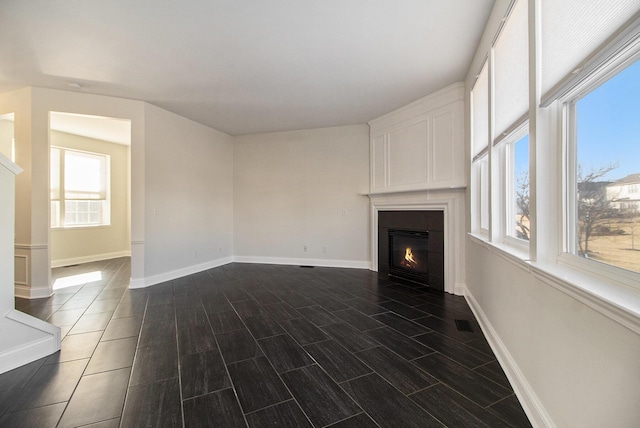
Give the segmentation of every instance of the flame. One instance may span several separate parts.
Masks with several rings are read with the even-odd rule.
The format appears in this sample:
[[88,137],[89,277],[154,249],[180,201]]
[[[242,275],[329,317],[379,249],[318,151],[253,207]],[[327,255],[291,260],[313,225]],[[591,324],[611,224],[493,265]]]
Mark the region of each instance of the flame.
[[418,263],[415,259],[413,255],[412,251],[410,247],[405,248],[405,256],[401,263],[402,266],[413,268],[417,267]]

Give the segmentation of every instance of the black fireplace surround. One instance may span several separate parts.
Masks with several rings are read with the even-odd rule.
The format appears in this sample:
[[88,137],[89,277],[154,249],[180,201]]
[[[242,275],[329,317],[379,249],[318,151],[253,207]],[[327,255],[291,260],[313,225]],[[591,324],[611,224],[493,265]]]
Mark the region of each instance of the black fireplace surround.
[[380,274],[385,274],[404,279],[415,285],[427,286],[434,289],[444,291],[444,216],[443,211],[379,211],[378,216],[378,270]]

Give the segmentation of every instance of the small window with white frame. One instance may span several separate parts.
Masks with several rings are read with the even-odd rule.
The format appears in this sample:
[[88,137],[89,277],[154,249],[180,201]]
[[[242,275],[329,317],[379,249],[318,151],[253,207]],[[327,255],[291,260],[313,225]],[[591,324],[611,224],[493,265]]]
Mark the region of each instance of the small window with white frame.
[[640,194],[637,190],[640,186],[640,101],[640,55],[636,53],[635,57],[606,64],[595,71],[564,100],[565,122],[565,182],[566,189],[565,212],[565,252],[581,260],[580,266],[637,283],[640,277]]
[[529,144],[528,123],[515,132],[505,141],[506,147],[506,196],[505,235],[508,240],[515,239],[517,244],[523,244],[529,241],[531,236],[530,221],[530,193],[529,170]]
[[51,211],[51,228],[71,228],[80,227],[103,226],[110,224],[110,209],[109,186],[110,156],[96,153],[92,153],[52,146],[50,152],[50,189]]
[[490,196],[489,188],[490,184],[489,171],[489,163],[488,154],[485,154],[476,161],[479,178],[478,182],[479,186],[478,190],[479,200],[479,224],[481,232],[488,233],[490,222]]
[[488,153],[485,152],[474,161],[472,165],[472,231],[476,234],[488,238],[490,204],[489,199],[489,170]]
[[488,237],[490,204],[489,197],[489,171],[488,152],[489,130],[489,87],[488,60],[483,65],[471,92],[472,143],[471,148],[473,178],[472,191],[473,198],[472,223],[472,232]]

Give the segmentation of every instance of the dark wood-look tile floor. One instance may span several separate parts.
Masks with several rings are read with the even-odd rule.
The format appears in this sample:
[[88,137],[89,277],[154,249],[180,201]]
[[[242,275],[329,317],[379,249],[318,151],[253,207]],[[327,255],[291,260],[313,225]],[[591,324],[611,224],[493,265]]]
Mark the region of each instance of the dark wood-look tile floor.
[[[172,426],[181,427],[443,427],[527,427],[531,426],[464,298],[422,289],[410,288],[372,272],[362,270],[243,264],[232,264],[139,290],[129,290],[130,264],[128,257],[53,270],[53,280],[66,284],[52,298],[36,300],[16,299],[16,308],[61,327],[63,335],[61,352],[0,375],[0,426],[57,427],[95,426],[114,427]],[[460,331],[454,320],[466,319],[474,331]]]

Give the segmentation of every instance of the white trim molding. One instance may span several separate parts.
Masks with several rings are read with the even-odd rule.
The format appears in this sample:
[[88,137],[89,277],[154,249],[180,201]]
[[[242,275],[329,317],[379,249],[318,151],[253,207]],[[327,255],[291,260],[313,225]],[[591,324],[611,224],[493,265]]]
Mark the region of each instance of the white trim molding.
[[267,264],[286,265],[312,266],[317,267],[353,268],[354,269],[367,269],[371,270],[371,262],[367,261],[347,260],[317,259],[295,258],[262,257],[257,256],[233,256],[233,262],[242,263]]
[[39,250],[48,249],[48,245],[46,244],[15,244],[14,247],[17,250]]
[[127,257],[131,256],[131,251],[121,251],[115,252],[102,254],[98,254],[86,256],[65,259],[55,260],[51,260],[51,267],[54,268],[73,265],[76,264],[86,263],[123,257]]
[[[49,297],[54,294],[50,282],[49,246],[45,244],[14,243],[14,280],[15,296],[27,299],[36,299]],[[24,259],[24,262],[19,264],[15,262]]]
[[14,289],[15,297],[27,299],[34,299],[47,298],[53,296],[54,292],[52,290],[43,288],[34,289],[26,285],[15,285]]
[[233,262],[232,256],[219,259],[213,260],[208,262],[190,266],[142,278],[131,278],[129,288],[132,289],[144,288],[150,286],[179,278],[228,264]]
[[459,187],[442,189],[435,189],[424,191],[409,191],[405,192],[369,194],[371,206],[371,267],[372,271],[378,271],[378,212],[383,211],[397,211],[401,210],[414,211],[444,211],[444,291],[457,295],[463,295],[466,288],[465,277],[465,262],[464,258],[465,250],[465,187]]
[[231,256],[200,264],[174,270],[139,279],[131,278],[129,288],[132,289],[145,288],[153,285],[172,280],[232,263],[274,264],[277,265],[298,265],[303,266],[326,267],[364,269],[371,270],[372,267],[369,261],[340,260],[322,259],[287,258],[249,256]]

